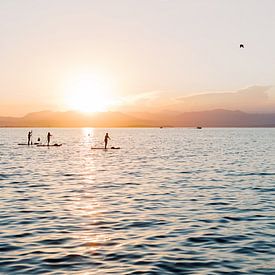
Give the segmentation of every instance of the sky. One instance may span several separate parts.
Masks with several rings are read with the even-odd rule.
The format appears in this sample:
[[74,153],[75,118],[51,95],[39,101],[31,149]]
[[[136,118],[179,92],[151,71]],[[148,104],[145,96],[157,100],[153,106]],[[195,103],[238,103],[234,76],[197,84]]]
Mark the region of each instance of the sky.
[[[268,87],[269,91],[273,91],[275,73],[275,19],[274,15],[275,1],[270,0],[83,0],[2,0],[0,4],[0,33],[1,37],[0,50],[0,115],[20,116],[30,112],[48,109],[62,111],[77,108],[84,111],[100,111],[119,108],[143,111],[143,105],[149,109],[167,108],[166,103],[170,106],[177,106],[177,99],[189,98],[199,94],[234,93],[254,87]],[[238,48],[240,43],[244,43],[245,49]],[[269,111],[273,108],[268,101]],[[265,110],[265,105],[261,105],[261,110]],[[232,101],[231,109],[236,108]],[[205,100],[200,97],[196,99]]]

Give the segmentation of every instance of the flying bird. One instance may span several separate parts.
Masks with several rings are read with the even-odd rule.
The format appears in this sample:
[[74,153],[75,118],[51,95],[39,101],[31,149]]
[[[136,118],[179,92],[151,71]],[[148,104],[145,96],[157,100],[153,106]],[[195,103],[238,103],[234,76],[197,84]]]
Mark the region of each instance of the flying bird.
[[244,48],[244,45],[242,44],[240,44],[240,48]]

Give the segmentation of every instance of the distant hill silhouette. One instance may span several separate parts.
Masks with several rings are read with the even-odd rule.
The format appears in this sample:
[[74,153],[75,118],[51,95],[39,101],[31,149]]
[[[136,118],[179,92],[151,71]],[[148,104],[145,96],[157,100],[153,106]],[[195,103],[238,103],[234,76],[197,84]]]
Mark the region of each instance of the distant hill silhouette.
[[183,127],[195,127],[199,126],[204,127],[275,127],[275,113],[269,114],[259,114],[247,113],[240,111],[234,111],[219,109],[215,109],[217,110],[194,112],[171,112],[149,113],[131,113],[109,112],[86,114],[72,111],[64,112],[56,112],[46,111],[31,113],[21,118],[7,117],[0,117],[0,127],[156,127],[160,126]]
[[217,110],[198,112],[190,112],[178,115],[174,125],[181,126],[179,125],[192,126],[196,126],[194,125],[205,127],[275,127],[275,114],[255,114],[247,113],[239,111],[232,111],[217,109]]
[[19,118],[4,117],[0,117],[0,127],[135,127],[151,125],[147,122],[136,118],[129,115],[116,112],[111,112],[95,113],[87,114],[73,111],[63,112],[41,111],[43,112],[38,112],[30,113],[23,117]]

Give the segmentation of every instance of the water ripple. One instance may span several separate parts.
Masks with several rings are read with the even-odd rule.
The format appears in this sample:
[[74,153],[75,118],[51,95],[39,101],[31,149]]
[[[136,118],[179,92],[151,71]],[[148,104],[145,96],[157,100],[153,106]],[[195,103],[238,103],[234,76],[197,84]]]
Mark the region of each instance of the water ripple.
[[[106,129],[51,129],[57,142],[62,141],[64,146],[57,148],[38,148],[18,147],[17,143],[23,141],[28,129],[1,129],[0,202],[0,274],[202,274],[275,274],[275,221],[274,217],[275,173],[275,129],[205,129],[198,131],[191,129],[167,129],[160,131],[156,129],[110,129],[112,141],[124,148],[117,150],[91,152],[90,147],[101,142]],[[35,129],[34,135],[43,136],[47,129]]]

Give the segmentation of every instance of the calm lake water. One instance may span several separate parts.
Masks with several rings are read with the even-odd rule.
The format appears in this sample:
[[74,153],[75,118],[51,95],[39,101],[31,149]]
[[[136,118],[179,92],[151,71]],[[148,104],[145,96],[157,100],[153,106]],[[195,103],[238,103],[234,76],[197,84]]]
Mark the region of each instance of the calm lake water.
[[275,129],[112,129],[108,129],[111,138],[110,146],[120,146],[122,150],[90,150],[90,146],[101,146],[106,129],[98,129],[33,129],[33,141],[39,137],[45,143],[47,130],[53,134],[52,143],[63,143],[63,147],[52,147],[18,146],[17,143],[26,142],[28,129],[1,129],[0,136],[0,274],[275,274],[275,222],[274,215],[275,201]]

